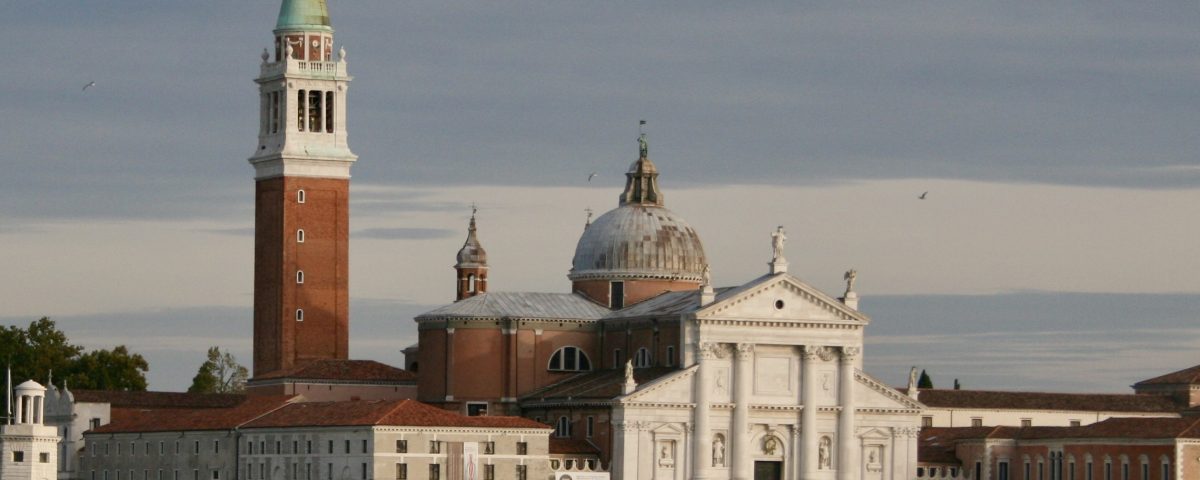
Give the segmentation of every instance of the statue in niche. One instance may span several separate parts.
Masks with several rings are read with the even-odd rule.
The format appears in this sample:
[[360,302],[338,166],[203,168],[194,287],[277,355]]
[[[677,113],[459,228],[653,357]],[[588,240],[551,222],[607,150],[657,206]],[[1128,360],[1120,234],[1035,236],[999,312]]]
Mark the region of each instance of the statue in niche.
[[776,455],[776,450],[777,452],[779,446],[778,441],[774,436],[769,436],[764,439],[763,444],[763,450],[764,454],[769,455]]
[[831,438],[827,437],[822,437],[819,443],[818,460],[818,469],[831,469]]
[[866,469],[871,472],[878,472],[882,470],[882,465],[880,459],[880,449],[883,447],[873,446],[869,448],[868,452]]
[[660,466],[669,467],[674,465],[671,449],[671,442],[662,442],[659,454],[659,462],[658,462]]
[[723,434],[715,434],[712,446],[712,465],[715,467],[725,467],[725,446]]

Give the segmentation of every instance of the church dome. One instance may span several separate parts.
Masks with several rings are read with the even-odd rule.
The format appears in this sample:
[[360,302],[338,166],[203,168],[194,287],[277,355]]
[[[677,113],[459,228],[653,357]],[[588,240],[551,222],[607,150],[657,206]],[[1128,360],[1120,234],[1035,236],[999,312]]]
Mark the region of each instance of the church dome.
[[644,134],[639,138],[640,158],[629,167],[625,189],[619,198],[619,207],[606,213],[587,226],[577,245],[569,278],[573,281],[633,279],[648,279],[695,282],[701,282],[707,262],[700,239],[695,230],[676,214],[663,206],[663,196],[657,184],[658,170],[648,157],[648,147]]
[[606,213],[598,218],[586,228],[577,245],[569,278],[574,281],[593,279],[652,279],[701,281],[707,262],[699,236],[690,225],[669,209],[656,205],[626,204]]
[[467,239],[465,241],[463,246],[459,251],[456,258],[457,262],[456,267],[486,267],[487,263],[487,254],[478,239],[475,216],[474,211],[470,220]]

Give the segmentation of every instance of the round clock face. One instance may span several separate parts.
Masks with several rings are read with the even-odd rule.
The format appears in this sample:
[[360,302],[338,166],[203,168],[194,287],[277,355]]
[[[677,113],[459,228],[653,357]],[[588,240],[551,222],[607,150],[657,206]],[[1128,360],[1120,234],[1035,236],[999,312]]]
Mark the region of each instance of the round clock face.
[[314,48],[319,47],[320,44],[319,41],[315,41],[315,39],[312,43],[312,45]]

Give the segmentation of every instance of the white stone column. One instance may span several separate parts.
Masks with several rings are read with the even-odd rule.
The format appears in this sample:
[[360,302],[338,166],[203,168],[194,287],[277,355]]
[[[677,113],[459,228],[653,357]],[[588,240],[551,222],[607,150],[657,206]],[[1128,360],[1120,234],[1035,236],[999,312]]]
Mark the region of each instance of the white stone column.
[[749,419],[753,369],[751,364],[753,360],[754,350],[754,345],[747,343],[739,343],[736,347],[733,400],[735,404],[730,439],[733,448],[730,456],[731,464],[731,477],[735,480],[749,480],[753,478],[752,448],[749,436]]
[[801,457],[801,480],[807,480],[816,478],[818,469],[817,392],[820,386],[816,378],[815,364],[822,347],[807,345],[802,348],[803,363],[802,368],[802,403],[803,401],[801,432],[801,449],[803,453]]
[[697,345],[699,359],[694,384],[694,423],[691,460],[692,478],[699,479],[708,478],[710,469],[712,465],[712,437],[709,425],[709,420],[711,415],[710,382],[712,362],[716,357],[719,346],[712,343],[704,342]]
[[855,361],[861,350],[859,346],[842,346],[839,365],[839,401],[841,409],[838,420],[838,448],[835,453],[837,460],[838,480],[854,480],[858,478],[859,468],[860,446],[857,441],[855,433],[855,419],[856,405],[854,396],[855,380]]

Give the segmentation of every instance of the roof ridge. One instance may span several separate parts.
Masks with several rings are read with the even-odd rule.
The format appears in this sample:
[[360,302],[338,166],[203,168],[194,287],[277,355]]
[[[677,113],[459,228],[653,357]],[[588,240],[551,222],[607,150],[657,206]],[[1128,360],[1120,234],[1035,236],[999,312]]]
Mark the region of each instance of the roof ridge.
[[233,426],[233,430],[239,429],[240,427],[272,413],[285,407],[295,404],[294,401],[298,398],[302,397],[302,395],[294,395],[269,410],[237,424]]

